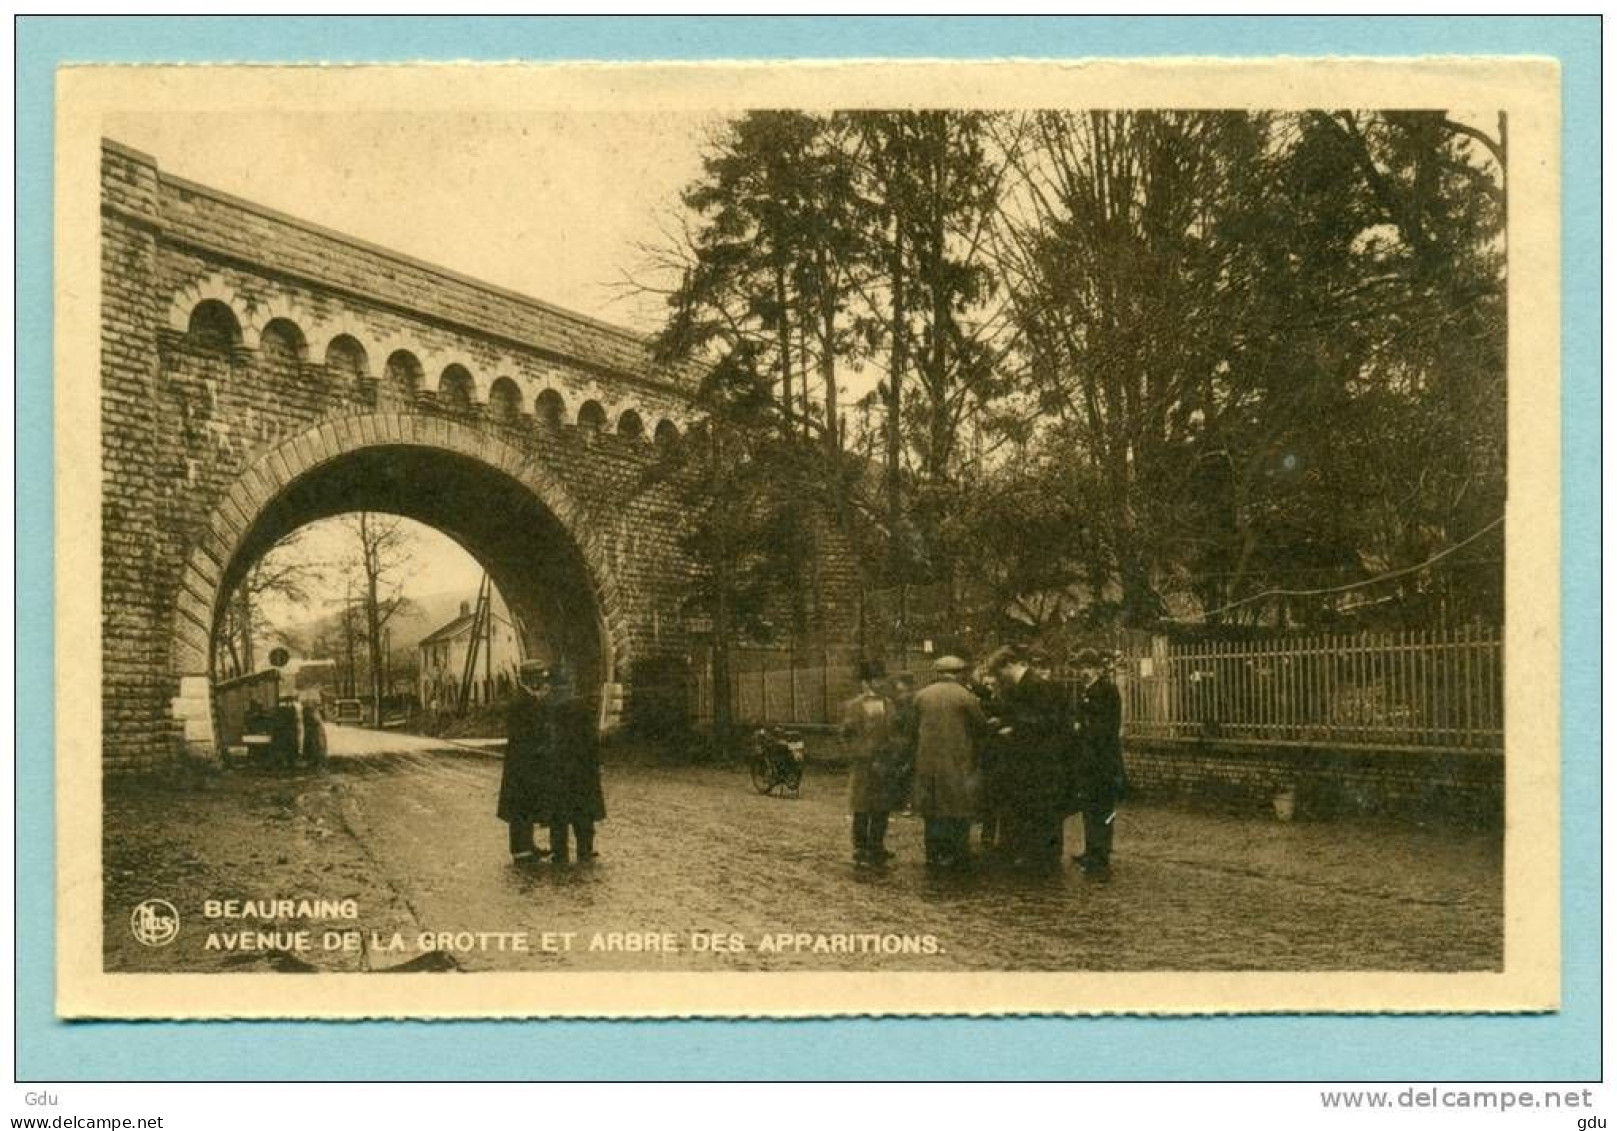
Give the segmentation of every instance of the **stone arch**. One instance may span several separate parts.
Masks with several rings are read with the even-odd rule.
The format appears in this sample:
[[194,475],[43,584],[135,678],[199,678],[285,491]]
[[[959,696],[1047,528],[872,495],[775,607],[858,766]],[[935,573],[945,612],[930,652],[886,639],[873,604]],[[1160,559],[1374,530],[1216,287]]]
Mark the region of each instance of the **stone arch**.
[[407,349],[399,348],[388,354],[384,369],[384,380],[407,398],[412,398],[424,388],[424,372],[421,362],[414,353]]
[[304,324],[313,325],[314,321],[290,298],[282,294],[273,294],[265,300],[257,303],[248,302],[248,315],[244,328],[246,343],[249,347],[264,349],[263,334],[273,326],[284,335],[288,324],[295,328],[297,339],[306,343],[307,337],[302,328]]
[[429,372],[438,374],[437,390],[441,400],[444,394],[443,377],[451,371],[464,375],[470,404],[474,406],[487,403],[488,385],[479,367],[468,354],[457,348],[434,350],[426,360]]
[[283,317],[277,317],[270,320],[258,331],[258,349],[261,357],[286,364],[298,364],[307,359],[308,353],[307,339],[299,325],[290,319]]
[[[324,346],[319,348],[318,355],[328,366],[332,366],[332,349],[340,340],[344,344],[337,347],[340,355],[336,360],[338,370],[358,378],[372,379],[377,375],[372,366],[385,359],[393,349],[404,344],[395,342],[379,343],[370,328],[361,324],[349,314],[342,312],[336,316],[320,323],[311,334],[312,347],[324,342]],[[362,359],[363,365],[356,369],[352,363],[354,358]]]
[[677,443],[681,437],[681,433],[677,424],[669,418],[664,417],[658,423],[655,429],[654,436],[655,442],[660,445],[671,445]]
[[329,371],[354,379],[365,379],[370,376],[369,355],[362,341],[356,336],[343,331],[331,337],[324,351],[323,361]]
[[219,303],[229,309],[240,333],[247,326],[246,307],[234,287],[227,283],[221,275],[214,273],[194,281],[176,292],[171,301],[168,314],[168,322],[171,329],[180,333],[188,333],[195,310],[206,302]]
[[619,436],[628,439],[638,441],[644,439],[646,435],[645,425],[639,413],[631,407],[622,411],[618,418],[616,430]]
[[520,388],[511,377],[501,376],[493,381],[489,390],[489,407],[491,419],[505,423],[516,423],[524,414],[524,401]]
[[[250,562],[266,549],[266,519],[295,491],[324,474],[337,473],[361,459],[380,459],[384,453],[414,453],[413,459],[453,461],[531,501],[567,541],[592,600],[598,651],[592,660],[608,699],[630,661],[627,623],[612,563],[589,517],[549,469],[513,443],[472,424],[400,413],[374,413],[331,419],[276,446],[247,468],[220,497],[185,563],[173,619],[170,656],[180,693],[172,706],[193,742],[212,749],[210,691],[213,635],[220,608]],[[489,508],[463,507],[467,513]]]
[[552,388],[546,388],[537,395],[534,407],[535,417],[544,425],[551,428],[559,428],[566,422],[569,412],[567,404],[561,393]]
[[437,382],[437,397],[440,404],[453,409],[468,411],[476,405],[477,400],[475,380],[467,367],[458,362],[451,362],[442,369]]
[[595,431],[599,431],[605,428],[607,419],[605,410],[599,401],[592,399],[584,401],[579,408],[576,421],[581,428],[587,428]]

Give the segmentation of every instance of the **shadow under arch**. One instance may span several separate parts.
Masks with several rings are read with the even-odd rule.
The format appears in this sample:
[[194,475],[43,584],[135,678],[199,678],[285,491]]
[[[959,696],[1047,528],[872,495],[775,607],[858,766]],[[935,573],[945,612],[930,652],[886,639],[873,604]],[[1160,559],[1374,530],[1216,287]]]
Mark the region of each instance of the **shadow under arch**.
[[472,425],[393,414],[376,414],[326,423],[277,446],[244,471],[219,502],[187,563],[175,616],[171,661],[181,689],[173,707],[192,752],[212,757],[211,646],[225,602],[252,563],[289,532],[318,519],[363,510],[402,515],[436,529],[455,541],[486,569],[533,642],[538,635],[573,668],[581,692],[606,691],[626,668],[629,659],[617,607],[617,590],[607,558],[563,484],[515,446]]

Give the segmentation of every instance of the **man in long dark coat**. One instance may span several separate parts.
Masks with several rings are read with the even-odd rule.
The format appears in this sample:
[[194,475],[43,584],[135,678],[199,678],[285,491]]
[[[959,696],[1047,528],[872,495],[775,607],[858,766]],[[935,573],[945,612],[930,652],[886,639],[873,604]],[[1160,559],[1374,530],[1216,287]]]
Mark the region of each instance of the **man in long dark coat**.
[[283,698],[273,709],[270,716],[270,756],[273,764],[282,769],[292,769],[299,760],[301,747],[301,710],[295,698],[289,696]]
[[1000,733],[1000,691],[992,657],[980,666],[964,684],[978,699],[988,720],[988,729],[979,751],[981,845],[984,851],[998,855],[1009,851],[1011,826],[1009,766],[1005,739]]
[[549,828],[551,855],[556,864],[569,861],[569,830],[580,862],[596,858],[594,846],[595,823],[607,817],[600,777],[596,700],[577,696],[568,672],[558,666],[549,673],[549,695],[543,709],[549,739],[542,748],[540,804],[541,820]]
[[996,712],[998,719],[996,742],[999,757],[1000,801],[1004,814],[1006,848],[1017,866],[1044,867],[1058,864],[1061,857],[1061,828],[1070,794],[1068,760],[1071,744],[1071,722],[1060,689],[1041,677],[1034,668],[1034,654],[1019,646],[1009,646],[996,653],[987,665],[997,687]]
[[1076,756],[1074,767],[1074,802],[1083,819],[1084,850],[1076,861],[1086,873],[1104,876],[1109,874],[1117,803],[1126,789],[1121,739],[1122,699],[1099,653],[1086,648],[1076,660],[1082,686],[1078,708]]
[[534,825],[546,818],[544,787],[544,749],[548,742],[548,717],[544,704],[549,694],[549,668],[541,662],[530,661],[522,663],[507,714],[507,742],[497,809],[497,816],[508,824],[510,853],[515,862],[533,861],[539,854],[534,844]]
[[918,720],[914,702],[916,691],[914,676],[907,672],[896,672],[889,681],[889,696],[894,706],[893,740],[888,759],[891,768],[889,810],[910,809],[914,778]]

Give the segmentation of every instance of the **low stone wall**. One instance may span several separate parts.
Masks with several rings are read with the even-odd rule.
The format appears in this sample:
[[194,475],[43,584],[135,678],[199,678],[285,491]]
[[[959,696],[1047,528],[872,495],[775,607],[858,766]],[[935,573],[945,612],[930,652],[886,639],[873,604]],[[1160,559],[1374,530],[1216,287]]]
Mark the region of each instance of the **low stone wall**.
[[[1377,816],[1407,821],[1494,827],[1503,822],[1503,758],[1496,754],[1273,746],[1228,741],[1143,739],[1125,738],[1125,762],[1132,796],[1145,800],[1210,806],[1271,818],[1288,805],[1294,820],[1320,820],[1359,816]],[[833,727],[793,727],[804,740],[810,764],[840,767],[847,754]]]
[[1125,739],[1125,762],[1132,794],[1146,798],[1201,802],[1270,813],[1289,807],[1298,820],[1360,815],[1380,815],[1412,820],[1437,820],[1490,825],[1503,821],[1503,758],[1499,754],[1270,746],[1197,740]]

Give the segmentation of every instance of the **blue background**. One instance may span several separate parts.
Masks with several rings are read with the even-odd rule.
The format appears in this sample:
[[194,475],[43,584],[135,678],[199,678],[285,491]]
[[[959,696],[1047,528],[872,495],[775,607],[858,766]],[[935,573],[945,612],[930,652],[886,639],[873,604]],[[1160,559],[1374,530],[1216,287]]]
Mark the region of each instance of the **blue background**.
[[[556,18],[20,18],[18,25],[17,711],[17,1073],[20,1080],[153,1079],[904,1078],[1586,1080],[1599,1078],[1600,953],[1599,624],[1599,18],[1444,18]],[[751,1022],[60,1023],[53,1018],[53,669],[36,658],[52,655],[53,564],[51,370],[53,69],[63,62],[480,59],[653,59],[853,57],[1027,57],[1312,54],[1408,55],[1475,53],[1558,56],[1564,79],[1563,666],[1563,1010],[1555,1015],[1504,1017],[1355,1017],[906,1019]]]

